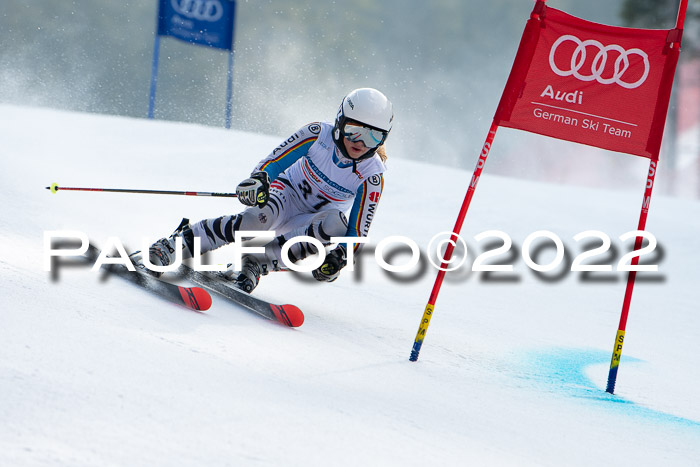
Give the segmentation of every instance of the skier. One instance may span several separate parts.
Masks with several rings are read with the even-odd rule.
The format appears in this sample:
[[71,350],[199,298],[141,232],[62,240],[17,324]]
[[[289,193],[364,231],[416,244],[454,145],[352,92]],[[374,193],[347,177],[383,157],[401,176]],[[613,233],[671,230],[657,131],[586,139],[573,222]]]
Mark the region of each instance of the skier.
[[[182,237],[183,259],[193,257],[194,237],[201,238],[201,254],[233,242],[236,231],[275,231],[279,235],[265,246],[265,254],[243,255],[241,271],[228,270],[223,274],[248,293],[256,287],[261,276],[283,268],[281,249],[285,242],[297,236],[310,236],[329,246],[331,237],[367,237],[382,192],[386,155],[383,145],[392,127],[393,117],[392,103],[380,91],[370,88],[361,88],[351,92],[343,98],[334,123],[309,123],[285,140],[257,165],[251,175],[237,186],[236,191],[239,201],[248,207],[242,213],[203,220],[193,225],[185,222],[170,237],[158,240],[149,248],[149,259],[153,265],[168,266],[175,260],[175,237]],[[346,245],[340,244],[326,254],[323,264],[311,273],[319,281],[333,282],[347,262]],[[297,242],[289,249],[288,258],[295,263],[318,251],[311,242]]]

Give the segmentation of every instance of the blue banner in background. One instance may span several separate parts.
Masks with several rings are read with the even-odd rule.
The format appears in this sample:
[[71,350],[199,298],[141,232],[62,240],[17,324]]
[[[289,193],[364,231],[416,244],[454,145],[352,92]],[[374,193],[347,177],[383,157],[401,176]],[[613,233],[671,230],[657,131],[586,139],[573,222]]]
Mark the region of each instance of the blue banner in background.
[[221,49],[232,50],[233,46],[233,35],[235,11],[235,0],[159,0],[158,25],[157,35],[162,36],[170,36],[190,43],[208,46]]

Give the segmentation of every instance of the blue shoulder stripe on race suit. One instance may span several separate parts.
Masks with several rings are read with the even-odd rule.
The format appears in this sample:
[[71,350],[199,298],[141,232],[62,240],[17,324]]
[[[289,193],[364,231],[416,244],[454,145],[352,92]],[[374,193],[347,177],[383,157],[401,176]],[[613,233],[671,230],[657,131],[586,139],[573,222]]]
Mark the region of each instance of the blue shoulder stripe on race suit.
[[[354,202],[350,212],[346,236],[364,237],[368,236],[371,225],[377,210],[378,205],[383,191],[383,175],[379,173],[371,176],[358,186]],[[360,247],[358,243],[355,247],[356,252]]]
[[361,213],[364,211],[366,183],[362,183],[358,188],[356,193],[355,200],[351,209],[348,221],[348,228],[346,236],[351,237],[360,237]]
[[295,162],[304,156],[309,153],[309,148],[315,143],[318,137],[315,135],[300,141],[289,148],[276,157],[267,161],[261,166],[259,170],[263,170],[268,173],[271,180],[275,179]]

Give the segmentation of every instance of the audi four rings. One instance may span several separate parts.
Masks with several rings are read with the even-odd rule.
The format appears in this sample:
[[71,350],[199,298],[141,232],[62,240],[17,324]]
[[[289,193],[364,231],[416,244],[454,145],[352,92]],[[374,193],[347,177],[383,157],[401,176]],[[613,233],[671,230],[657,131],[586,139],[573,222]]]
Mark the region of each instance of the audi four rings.
[[[596,40],[588,40],[582,41],[574,35],[562,35],[552,46],[549,56],[549,63],[553,72],[560,76],[573,76],[582,81],[590,81],[595,80],[602,84],[617,84],[628,89],[633,89],[642,85],[647,78],[650,70],[648,55],[643,51],[637,48],[626,50],[621,46],[614,44],[605,46]],[[577,45],[571,57],[569,70],[563,70],[557,67],[554,58],[558,47],[563,43],[571,40]],[[630,83],[622,79],[629,68],[630,62],[629,57],[636,54],[642,58],[644,65],[644,71],[641,77],[636,81]],[[608,54],[611,50],[620,54],[614,61],[614,74],[609,78],[603,78],[602,75],[608,60]],[[595,47],[597,52],[592,62],[589,74],[583,74],[579,72],[586,61],[587,50],[589,46]]]
[[223,15],[223,7],[220,0],[171,0],[171,4],[174,10],[179,14],[187,18],[212,22],[218,21]]

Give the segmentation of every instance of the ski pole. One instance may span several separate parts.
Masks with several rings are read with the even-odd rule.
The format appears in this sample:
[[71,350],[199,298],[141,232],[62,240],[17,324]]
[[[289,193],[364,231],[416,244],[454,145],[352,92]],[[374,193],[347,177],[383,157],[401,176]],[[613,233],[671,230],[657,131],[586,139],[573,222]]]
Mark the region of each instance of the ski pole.
[[233,193],[195,192],[197,191],[177,191],[155,190],[127,189],[99,188],[71,187],[60,187],[56,182],[46,188],[55,194],[59,191],[83,191],[102,192],[125,193],[150,194],[184,195],[189,196],[200,196],[223,197],[237,197],[237,194]]

